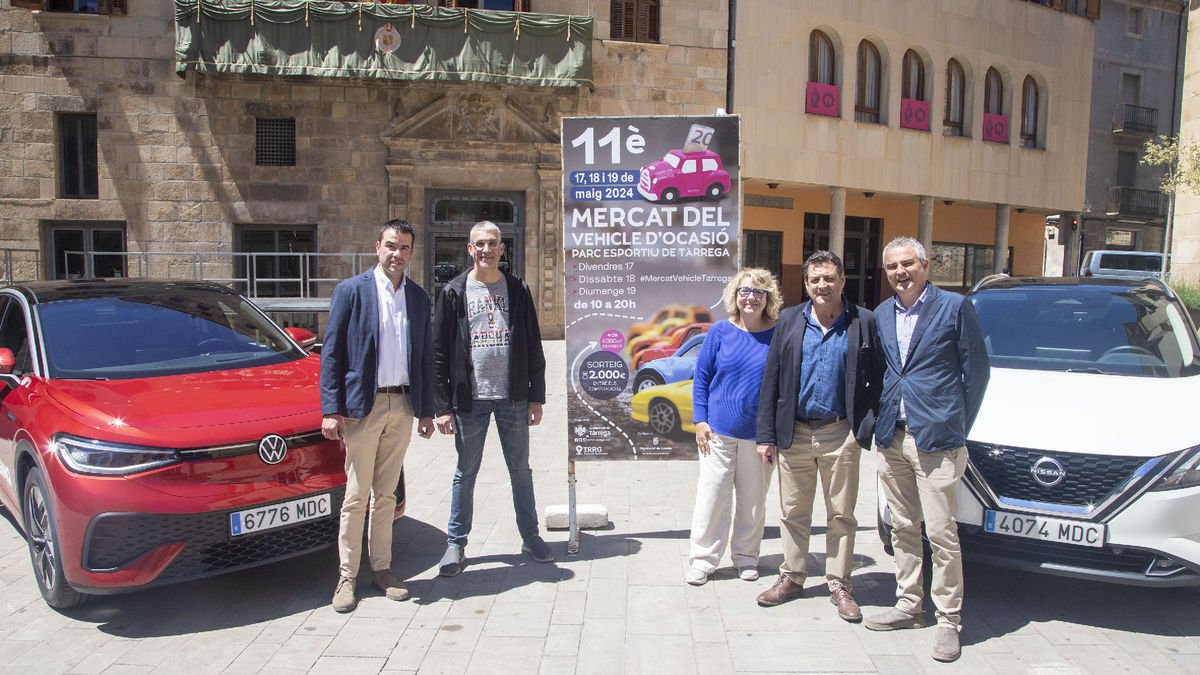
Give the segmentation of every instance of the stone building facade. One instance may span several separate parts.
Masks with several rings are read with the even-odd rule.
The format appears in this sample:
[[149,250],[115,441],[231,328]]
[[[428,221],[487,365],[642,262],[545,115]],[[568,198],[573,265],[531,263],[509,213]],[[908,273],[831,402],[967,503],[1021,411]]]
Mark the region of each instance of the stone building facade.
[[[509,250],[517,271],[531,284],[547,336],[562,335],[561,182],[559,119],[569,115],[710,114],[725,101],[726,14],[721,0],[707,0],[664,6],[659,23],[664,45],[610,40],[609,4],[574,0],[536,0],[536,12],[582,15],[595,8],[592,56],[594,88],[204,73],[176,74],[174,8],[167,0],[135,0],[125,15],[29,10],[4,2],[0,19],[0,189],[0,246],[10,262],[5,273],[19,279],[78,273],[78,263],[57,261],[55,252],[115,231],[130,254],[122,273],[180,277],[192,274],[195,258],[161,254],[245,251],[244,231],[259,239],[273,232],[302,232],[275,237],[278,247],[310,241],[320,254],[369,253],[379,226],[388,218],[404,218],[417,225],[417,250],[409,274],[428,288],[435,285],[434,237],[442,249],[465,249],[466,228],[452,217],[434,225],[435,201],[498,202],[514,207],[505,226],[518,250]],[[95,116],[98,182],[92,195],[65,194],[62,183],[62,127],[77,113]],[[256,161],[256,121],[292,118],[295,126],[294,166],[265,166]],[[320,257],[311,292],[327,296],[333,280],[351,274],[356,265],[348,255]],[[242,275],[233,259],[216,257],[205,263],[204,276],[218,278]],[[151,253],[144,268],[138,253]]]
[[[462,266],[469,223],[483,215],[500,222],[509,241],[509,265],[531,283],[547,337],[564,333],[560,121],[567,115],[710,115],[734,102],[732,112],[743,115],[745,260],[779,270],[791,302],[801,301],[799,264],[811,246],[827,246],[859,261],[856,300],[873,303],[888,292],[875,266],[881,240],[902,234],[920,236],[939,249],[961,279],[1010,263],[1017,274],[1040,271],[1044,217],[1082,208],[1093,28],[1089,18],[1022,0],[970,0],[947,12],[939,0],[882,5],[868,0],[741,0],[731,93],[728,0],[532,0],[532,12],[590,18],[590,86],[532,86],[497,82],[177,71],[175,2],[167,0],[102,0],[100,8],[128,8],[125,14],[95,14],[96,0],[0,0],[0,273],[12,279],[98,273],[231,279],[257,274],[262,296],[296,291],[326,297],[333,283],[367,264],[378,226],[391,217],[417,224],[417,250],[409,274],[432,291]],[[901,125],[902,55],[912,47],[927,66],[926,101],[941,118],[946,58],[956,57],[971,67],[967,134],[946,139],[940,126],[918,132]],[[1017,124],[1021,78],[1034,76],[1046,92],[1035,146],[981,140],[984,71],[992,65],[1004,71],[1008,114]],[[816,29],[838,37],[837,72],[844,102],[835,118],[805,110],[811,32]],[[855,48],[864,39],[883,49],[885,106],[881,118],[869,123],[855,119]],[[272,251],[316,252],[302,287],[277,281],[297,271]],[[295,134],[290,161],[262,161],[282,120]],[[73,146],[92,138],[96,184],[79,175],[87,153]],[[52,2],[84,11],[40,11],[27,8]],[[631,7],[640,21],[652,21],[652,40],[630,18]],[[943,13],[948,27],[921,18]],[[83,262],[64,252],[92,252]],[[128,257],[99,255],[117,248]]]

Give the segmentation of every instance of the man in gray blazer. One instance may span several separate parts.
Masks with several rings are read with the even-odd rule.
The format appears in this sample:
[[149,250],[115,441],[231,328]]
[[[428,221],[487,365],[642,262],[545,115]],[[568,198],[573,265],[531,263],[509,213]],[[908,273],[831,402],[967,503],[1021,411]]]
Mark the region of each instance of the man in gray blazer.
[[404,220],[390,220],[381,228],[375,247],[379,263],[367,272],[341,282],[333,291],[321,358],[322,434],[329,439],[342,439],[345,453],[346,491],[340,514],[339,541],[339,580],[331,603],[337,612],[349,612],[357,606],[355,591],[368,505],[370,509],[368,547],[373,583],[392,600],[406,600],[410,592],[391,572],[392,532],[395,493],[416,418],[419,435],[428,439],[433,433],[433,383],[431,349],[430,299],[427,293],[404,274],[412,256],[415,236],[412,226]]
[[875,433],[876,444],[881,453],[880,479],[893,521],[892,539],[897,570],[897,601],[895,607],[866,619],[864,625],[873,631],[924,627],[922,576],[922,519],[932,550],[932,596],[939,625],[934,639],[933,659],[952,662],[960,656],[959,634],[963,594],[962,561],[955,516],[957,484],[967,466],[966,436],[980,408],[989,377],[989,362],[978,319],[970,302],[959,295],[941,290],[927,281],[929,264],[924,247],[913,238],[896,238],[883,249],[883,266],[896,295],[880,304],[874,312],[880,352],[885,369]]

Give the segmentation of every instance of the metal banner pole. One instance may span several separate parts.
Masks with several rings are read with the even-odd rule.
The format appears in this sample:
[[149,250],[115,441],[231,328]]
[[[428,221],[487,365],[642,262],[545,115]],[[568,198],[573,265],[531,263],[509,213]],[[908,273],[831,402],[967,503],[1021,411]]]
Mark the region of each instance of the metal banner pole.
[[567,545],[567,554],[572,556],[578,553],[579,545],[577,515],[576,480],[575,471],[575,463],[573,459],[568,462],[568,512],[569,534]]

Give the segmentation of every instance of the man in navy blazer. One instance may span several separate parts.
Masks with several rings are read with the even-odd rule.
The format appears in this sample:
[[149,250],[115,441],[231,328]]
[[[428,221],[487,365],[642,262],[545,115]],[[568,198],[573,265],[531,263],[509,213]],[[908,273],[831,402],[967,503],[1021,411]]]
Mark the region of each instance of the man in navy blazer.
[[345,453],[346,491],[340,514],[339,539],[339,579],[332,601],[335,611],[348,612],[356,608],[355,588],[369,504],[368,548],[373,581],[392,600],[406,600],[410,593],[391,571],[392,525],[397,487],[415,418],[420,436],[428,439],[433,433],[433,383],[431,349],[430,296],[404,273],[413,253],[414,230],[405,220],[390,220],[382,227],[374,247],[380,262],[369,271],[340,283],[333,291],[321,357],[322,434],[328,439],[342,439]]
[[826,506],[826,553],[825,576],[839,618],[856,623],[863,618],[854,596],[851,582],[857,521],[854,514],[859,488],[860,449],[869,449],[874,429],[874,413],[880,390],[873,313],[844,299],[845,276],[843,261],[834,253],[818,250],[807,258],[802,269],[809,302],[783,310],[776,326],[764,368],[757,422],[758,453],[765,461],[779,464],[780,528],[784,556],[777,581],[757,597],[758,604],[770,608],[801,596],[806,578],[813,506],[820,480],[821,495]]
[[878,474],[893,520],[892,540],[897,570],[897,603],[892,609],[866,619],[865,626],[873,631],[924,627],[922,576],[922,519],[932,551],[931,597],[935,605],[938,629],[934,639],[933,659],[952,662],[960,656],[959,636],[963,593],[962,564],[955,512],[957,484],[967,466],[966,436],[980,408],[989,377],[989,362],[978,319],[970,302],[962,296],[941,290],[927,281],[929,263],[924,247],[914,239],[903,237],[891,241],[883,251],[884,270],[896,295],[880,304],[875,311],[879,350],[885,368],[875,434],[876,444],[882,454]]

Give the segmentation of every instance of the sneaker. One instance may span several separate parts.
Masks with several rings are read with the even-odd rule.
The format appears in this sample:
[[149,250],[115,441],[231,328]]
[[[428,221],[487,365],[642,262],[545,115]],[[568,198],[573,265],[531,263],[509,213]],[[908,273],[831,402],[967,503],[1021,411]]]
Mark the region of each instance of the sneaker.
[[355,596],[355,580],[347,577],[340,577],[332,599],[332,605],[335,611],[341,613],[345,613],[353,611],[357,605],[357,600]]
[[739,568],[739,579],[746,581],[757,581],[760,575],[756,566],[744,566]]
[[865,619],[864,625],[867,629],[875,631],[886,631],[903,629],[922,628],[926,626],[923,614],[914,615],[894,607]]
[[961,654],[959,633],[956,627],[943,625],[938,627],[936,631],[934,645],[932,653],[933,659],[942,662],[952,662],[957,660]]
[[403,583],[399,581],[389,569],[373,571],[373,581],[374,585],[384,591],[386,597],[391,600],[400,601],[406,600],[410,597],[410,593]]
[[463,547],[457,544],[449,544],[442,558],[439,563],[439,575],[443,577],[452,577],[456,576],[462,572],[465,562],[465,556]]
[[522,545],[522,553],[528,553],[536,562],[543,563],[547,563],[555,561],[555,556],[551,550],[550,546],[539,536],[535,536],[525,539]]
[[700,586],[705,584],[709,579],[709,573],[695,567],[689,567],[685,577],[686,583],[693,586]]

